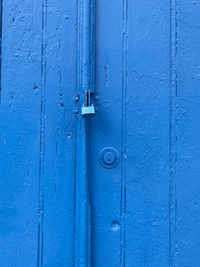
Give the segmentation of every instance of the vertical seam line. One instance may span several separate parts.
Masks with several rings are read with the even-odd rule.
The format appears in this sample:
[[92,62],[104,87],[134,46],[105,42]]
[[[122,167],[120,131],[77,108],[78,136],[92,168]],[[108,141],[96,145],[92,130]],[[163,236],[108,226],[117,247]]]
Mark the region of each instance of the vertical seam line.
[[176,183],[175,179],[176,173],[177,149],[176,140],[177,131],[176,110],[177,85],[177,71],[176,67],[177,63],[177,0],[170,0],[170,130],[170,168],[169,203],[169,267],[176,266],[176,263],[177,245],[176,234],[177,220],[176,215],[177,211],[176,202]]
[[[77,168],[76,164],[77,160],[77,137],[78,125],[78,121],[76,117],[75,118],[76,121],[75,126],[75,161],[74,166],[75,170],[74,175],[74,231],[73,250],[73,266],[75,266],[76,260],[76,235],[77,231],[76,226],[76,208],[77,196],[76,198],[77,190]],[[78,90],[79,84],[78,70],[79,68],[79,44],[78,46],[79,38],[79,0],[76,0],[76,41],[77,46],[76,53],[76,63],[77,61],[76,68],[76,94],[79,95],[79,88]]]
[[125,267],[126,263],[125,264],[126,248],[126,141],[127,129],[126,117],[127,95],[127,78],[128,44],[128,31],[127,27],[128,23],[128,0],[123,0],[123,45],[122,66],[122,130],[121,128],[122,134],[121,149],[122,151],[121,156],[122,154],[121,175],[121,202],[120,213],[121,221],[120,242],[120,266],[121,266]]
[[1,0],[0,5],[0,24],[1,22],[0,29],[0,103],[1,105],[1,101],[2,85],[2,41],[3,33],[2,35],[3,31],[3,0]]
[[40,151],[39,172],[39,193],[38,214],[38,258],[37,263],[38,267],[42,267],[43,265],[43,259],[44,233],[43,228],[44,206],[44,176],[45,154],[45,110],[46,78],[46,35],[47,13],[47,1],[49,0],[43,0],[42,3],[42,24],[41,57],[41,100],[40,121]]

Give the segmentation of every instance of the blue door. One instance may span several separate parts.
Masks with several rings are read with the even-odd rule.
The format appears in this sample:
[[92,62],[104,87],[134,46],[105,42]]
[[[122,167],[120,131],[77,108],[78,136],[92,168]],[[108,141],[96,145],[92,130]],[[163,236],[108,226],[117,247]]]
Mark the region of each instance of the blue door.
[[43,0],[1,0],[1,65],[0,92],[1,96],[0,111],[0,267],[168,267],[200,267],[200,60],[200,0],[194,0],[148,0],[118,0],[114,1],[100,0]]

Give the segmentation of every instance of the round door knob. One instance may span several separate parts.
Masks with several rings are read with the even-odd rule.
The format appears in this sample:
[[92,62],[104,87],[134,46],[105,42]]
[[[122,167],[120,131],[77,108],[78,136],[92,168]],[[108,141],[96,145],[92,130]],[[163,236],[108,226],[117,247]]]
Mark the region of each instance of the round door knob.
[[115,149],[112,147],[106,147],[102,149],[100,153],[100,159],[99,157],[100,163],[103,166],[101,167],[108,168],[114,168],[119,162],[119,152]]

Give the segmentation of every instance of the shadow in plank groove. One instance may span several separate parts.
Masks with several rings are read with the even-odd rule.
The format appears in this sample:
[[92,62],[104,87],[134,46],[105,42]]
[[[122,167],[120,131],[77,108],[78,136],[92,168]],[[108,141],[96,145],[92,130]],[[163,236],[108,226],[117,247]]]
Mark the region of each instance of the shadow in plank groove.
[[2,89],[1,82],[1,78],[2,74],[1,76],[2,62],[2,26],[3,10],[3,0],[1,0],[0,3],[0,104],[1,102],[1,93]]

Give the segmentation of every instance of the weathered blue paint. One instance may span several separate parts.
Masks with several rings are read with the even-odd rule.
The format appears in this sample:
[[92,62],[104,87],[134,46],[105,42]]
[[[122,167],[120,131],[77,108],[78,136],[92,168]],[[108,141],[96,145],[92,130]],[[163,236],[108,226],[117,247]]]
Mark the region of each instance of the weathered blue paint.
[[[96,1],[96,17],[94,10],[94,1],[56,0],[3,0],[2,31],[0,133],[0,267],[33,267],[100,266],[111,267],[121,266],[198,267],[200,262],[200,199],[199,164],[200,126],[199,122],[200,104],[199,94],[200,22],[200,2],[196,0],[169,0],[165,1],[151,0],[116,0],[115,2],[104,0]],[[84,103],[84,94],[87,90],[95,93],[94,102],[96,113],[92,118],[82,118],[80,109]],[[95,21],[96,54],[94,47],[94,23]],[[113,155],[117,157],[117,164],[110,164],[114,161]]]

